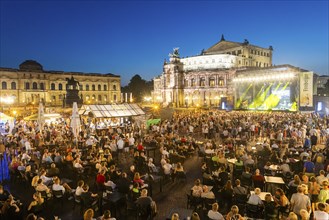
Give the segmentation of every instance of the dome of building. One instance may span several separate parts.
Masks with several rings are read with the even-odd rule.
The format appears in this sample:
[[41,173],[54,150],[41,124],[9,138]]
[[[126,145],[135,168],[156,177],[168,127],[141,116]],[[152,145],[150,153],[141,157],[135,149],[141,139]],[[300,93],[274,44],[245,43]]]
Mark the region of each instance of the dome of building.
[[32,60],[27,60],[25,61],[19,65],[19,69],[21,70],[30,71],[42,71],[43,69],[42,65],[36,61]]

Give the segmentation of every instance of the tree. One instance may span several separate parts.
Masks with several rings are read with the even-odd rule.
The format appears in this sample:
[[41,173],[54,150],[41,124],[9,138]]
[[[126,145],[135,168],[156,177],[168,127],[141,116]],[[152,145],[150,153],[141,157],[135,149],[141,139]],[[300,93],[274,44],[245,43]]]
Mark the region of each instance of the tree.
[[136,74],[131,79],[128,85],[124,87],[122,87],[122,92],[125,93],[132,93],[135,102],[140,102],[142,101],[144,96],[150,96],[153,89],[153,80],[149,81],[142,79],[140,75]]

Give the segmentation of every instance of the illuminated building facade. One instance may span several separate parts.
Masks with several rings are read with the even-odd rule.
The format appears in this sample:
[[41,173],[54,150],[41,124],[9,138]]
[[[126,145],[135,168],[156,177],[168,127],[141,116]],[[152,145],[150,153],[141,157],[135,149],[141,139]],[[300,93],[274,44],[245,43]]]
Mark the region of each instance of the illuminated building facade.
[[103,104],[120,102],[121,87],[120,86],[120,76],[112,74],[87,73],[75,72],[51,71],[45,71],[42,66],[37,62],[32,60],[28,60],[19,65],[19,69],[4,68],[0,68],[0,102],[3,109],[9,106],[17,106],[36,105],[40,102],[44,102],[46,106],[62,106],[66,94],[67,80],[65,79],[72,77],[79,82],[79,94],[85,104]]
[[178,107],[207,106],[220,106],[224,109],[228,105],[233,107],[234,99],[234,90],[232,80],[237,70],[252,67],[264,68],[272,66],[272,57],[273,47],[265,48],[249,44],[248,39],[241,43],[237,42],[226,41],[223,36],[220,41],[208,49],[203,51],[197,56],[180,58],[177,47],[170,56],[169,62],[164,62],[162,74],[154,79],[154,86],[153,97],[155,102],[163,103],[164,106],[171,105]]

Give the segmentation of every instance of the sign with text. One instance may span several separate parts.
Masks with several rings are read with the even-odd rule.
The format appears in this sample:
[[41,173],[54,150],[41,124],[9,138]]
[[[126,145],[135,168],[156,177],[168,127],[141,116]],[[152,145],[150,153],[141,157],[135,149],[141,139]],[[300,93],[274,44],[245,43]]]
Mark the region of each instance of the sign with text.
[[300,76],[300,107],[313,107],[313,73],[311,72],[302,72]]

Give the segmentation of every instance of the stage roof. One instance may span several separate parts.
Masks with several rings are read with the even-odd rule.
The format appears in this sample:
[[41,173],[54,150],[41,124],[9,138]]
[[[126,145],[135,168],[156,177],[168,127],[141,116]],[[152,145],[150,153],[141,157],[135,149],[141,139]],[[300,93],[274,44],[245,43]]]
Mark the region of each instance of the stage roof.
[[118,104],[100,105],[84,105],[80,108],[79,113],[81,115],[87,116],[90,112],[97,118],[108,118],[121,117],[125,117],[143,115],[145,114],[143,110],[136,104],[131,104],[126,103],[122,104]]

